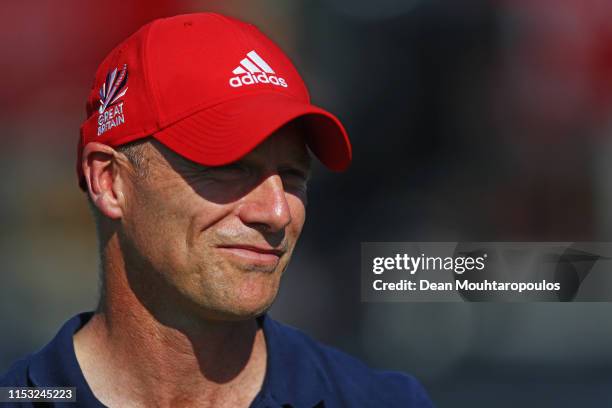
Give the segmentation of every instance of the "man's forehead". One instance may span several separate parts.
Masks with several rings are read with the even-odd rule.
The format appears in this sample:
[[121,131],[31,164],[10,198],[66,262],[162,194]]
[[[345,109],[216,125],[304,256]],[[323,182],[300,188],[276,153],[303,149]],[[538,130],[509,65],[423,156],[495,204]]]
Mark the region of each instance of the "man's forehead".
[[281,128],[264,140],[258,145],[253,150],[238,161],[261,156],[264,158],[276,156],[287,159],[310,163],[310,157],[308,152],[306,135],[296,126],[287,125]]

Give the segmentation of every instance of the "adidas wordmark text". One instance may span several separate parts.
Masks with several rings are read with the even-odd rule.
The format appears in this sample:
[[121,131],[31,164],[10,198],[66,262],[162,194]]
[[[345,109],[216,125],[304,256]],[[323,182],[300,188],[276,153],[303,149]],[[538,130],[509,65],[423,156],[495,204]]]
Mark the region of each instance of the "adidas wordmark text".
[[270,66],[253,50],[248,53],[246,57],[240,61],[240,65],[233,70],[232,73],[237,76],[230,78],[229,83],[231,87],[239,87],[245,85],[251,85],[259,83],[269,83],[273,85],[285,87],[288,86],[284,78],[278,77]]

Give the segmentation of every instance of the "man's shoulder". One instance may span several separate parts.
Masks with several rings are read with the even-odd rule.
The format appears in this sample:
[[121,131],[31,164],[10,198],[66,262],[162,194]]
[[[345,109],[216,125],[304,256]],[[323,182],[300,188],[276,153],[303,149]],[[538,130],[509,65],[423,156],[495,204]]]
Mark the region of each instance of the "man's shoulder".
[[342,396],[342,402],[349,404],[354,401],[360,401],[363,406],[399,406],[424,408],[433,406],[426,392],[418,380],[410,374],[394,371],[385,371],[373,369],[362,361],[344,352],[316,340],[300,330],[285,324],[273,321],[284,338],[291,364],[296,364],[297,368],[313,370],[323,383],[327,385],[332,393],[338,396]]
[[14,386],[21,387],[28,386],[28,378],[27,376],[29,359],[30,358],[26,357],[16,361],[10,366],[6,372],[0,374],[0,387],[9,387]]
[[[32,386],[28,380],[28,376],[29,356],[28,356],[13,363],[6,372],[0,374],[0,387],[25,387]],[[25,408],[34,406],[34,404],[27,402],[11,402],[13,403],[6,402],[1,404],[3,408]]]
[[0,386],[60,386],[64,380],[65,374],[72,370],[79,369],[72,344],[72,337],[75,331],[83,325],[91,316],[92,312],[85,312],[77,315],[66,321],[51,340],[39,349],[14,362],[5,373],[0,372]]

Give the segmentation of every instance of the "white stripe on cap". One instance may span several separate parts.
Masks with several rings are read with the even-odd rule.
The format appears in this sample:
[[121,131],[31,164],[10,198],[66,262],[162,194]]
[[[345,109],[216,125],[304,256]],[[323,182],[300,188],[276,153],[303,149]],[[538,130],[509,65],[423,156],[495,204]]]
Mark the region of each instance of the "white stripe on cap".
[[267,73],[271,74],[275,73],[273,69],[253,50],[246,54],[252,60]]
[[247,58],[241,60],[241,64],[252,73],[256,73],[261,72],[261,70]]

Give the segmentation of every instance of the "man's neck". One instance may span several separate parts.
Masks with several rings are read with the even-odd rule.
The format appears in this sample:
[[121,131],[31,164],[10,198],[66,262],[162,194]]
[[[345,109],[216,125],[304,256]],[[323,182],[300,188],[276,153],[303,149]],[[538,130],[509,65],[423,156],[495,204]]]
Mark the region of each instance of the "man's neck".
[[183,321],[175,326],[161,323],[129,293],[124,293],[122,303],[105,305],[74,337],[75,352],[85,378],[96,397],[106,406],[233,406],[248,406],[261,388],[265,375],[267,354],[264,336],[255,319],[238,322],[211,322],[192,318],[187,322]]

